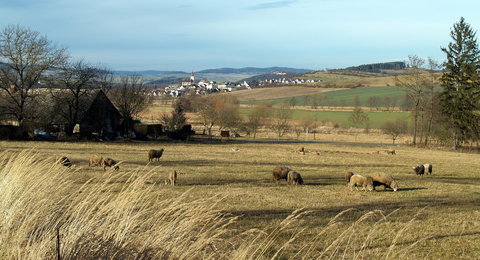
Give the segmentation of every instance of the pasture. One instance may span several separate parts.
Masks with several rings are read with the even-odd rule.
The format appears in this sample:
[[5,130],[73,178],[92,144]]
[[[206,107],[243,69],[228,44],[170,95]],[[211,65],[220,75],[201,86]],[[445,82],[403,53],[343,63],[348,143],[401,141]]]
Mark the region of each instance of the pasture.
[[[273,104],[277,104],[285,102],[291,102],[293,97],[296,106],[310,106],[311,102],[312,94],[324,93],[323,95],[319,100],[319,105],[323,106],[340,107],[354,107],[354,98],[359,97],[359,106],[368,107],[372,105],[367,102],[368,97],[377,96],[381,103],[386,96],[395,101],[394,106],[399,107],[406,94],[407,93],[400,88],[395,86],[381,86],[379,87],[367,87],[347,89],[324,89],[327,91],[315,93],[294,95],[295,92],[291,89],[290,95],[282,97],[274,97],[262,99],[260,98],[254,99],[242,99],[243,95],[238,95],[240,102],[246,104],[252,104],[260,102],[269,102]],[[380,102],[379,107],[383,107],[382,106]],[[243,91],[237,91],[240,93]]]
[[[300,120],[308,118],[312,118],[317,117],[319,122],[331,122],[338,123],[342,127],[353,127],[353,126],[349,119],[352,113],[351,111],[323,111],[304,109],[291,109],[291,120]],[[369,119],[369,127],[379,129],[385,121],[398,119],[396,118],[408,119],[411,113],[405,112],[377,112],[363,111],[368,115]],[[245,117],[251,113],[252,109],[250,108],[241,108],[240,113],[242,117]]]
[[[0,142],[2,190],[9,194],[23,187],[25,191],[15,201],[24,196],[31,199],[24,205],[46,205],[51,198],[65,198],[51,203],[67,212],[77,197],[86,196],[81,209],[92,207],[100,209],[102,217],[85,219],[97,235],[96,241],[110,241],[100,245],[128,251],[128,246],[143,248],[156,252],[160,244],[171,249],[165,254],[154,256],[178,259],[198,258],[217,259],[262,259],[274,257],[283,259],[340,258],[354,259],[361,258],[444,259],[454,258],[480,259],[480,177],[478,155],[400,146],[394,147],[397,155],[387,155],[383,146],[351,146],[316,144],[305,144],[306,155],[295,153],[296,144],[215,143],[154,143],[138,142],[118,143]],[[10,178],[14,171],[33,171],[33,167],[23,168],[6,163],[11,156],[26,149],[46,159],[58,154],[69,157],[76,166],[70,169],[44,165],[37,178],[39,183],[47,182],[38,193],[28,192],[35,181],[23,181]],[[378,171],[389,173],[399,182],[399,192],[385,191],[381,187],[371,193],[347,189],[343,176],[348,170],[365,176]],[[32,256],[34,252],[54,249],[54,237],[35,233],[37,239],[51,240],[40,249],[35,239],[20,243],[7,243],[6,230],[12,222],[4,222],[2,228],[0,258],[12,256],[10,247],[15,247],[17,257]],[[271,181],[272,169],[276,166],[287,166],[301,173],[306,185],[288,187],[284,180],[276,184]],[[121,162],[120,171],[103,170],[99,167],[88,167],[88,157],[93,154],[110,157]],[[128,194],[126,201],[135,201],[131,208],[119,206],[112,217],[101,209],[118,194]],[[18,207],[21,203],[8,204],[10,197],[3,194],[0,212],[14,216],[15,210],[38,216],[42,210],[37,209],[33,212]],[[416,177],[410,167],[420,163],[433,163],[433,176]],[[170,168],[179,171],[177,186],[168,186],[163,183]],[[148,163],[147,150],[165,148],[161,161]],[[166,241],[149,247],[146,241],[156,241],[151,229],[160,228]],[[171,227],[166,223],[183,217],[193,227],[189,230],[183,226]],[[181,240],[168,236],[162,228],[175,232],[182,228]],[[70,227],[65,223],[60,230],[66,238]],[[65,242],[62,254],[68,255],[69,244]],[[152,223],[146,215],[159,213]],[[144,217],[135,217],[137,212],[148,212]],[[49,176],[63,185],[48,182]],[[132,240],[114,243],[119,237]],[[13,237],[24,229],[17,229],[9,239]],[[31,226],[43,226],[39,217],[38,222]],[[105,226],[104,221],[119,221]],[[77,233],[82,223],[75,223]],[[18,234],[20,241],[25,238],[25,234]],[[56,196],[60,191],[69,195]],[[110,237],[101,233],[116,233]],[[128,227],[139,227],[128,232]],[[80,252],[82,248],[71,247]],[[381,154],[371,154],[379,150]],[[207,241],[199,246],[200,241]]]

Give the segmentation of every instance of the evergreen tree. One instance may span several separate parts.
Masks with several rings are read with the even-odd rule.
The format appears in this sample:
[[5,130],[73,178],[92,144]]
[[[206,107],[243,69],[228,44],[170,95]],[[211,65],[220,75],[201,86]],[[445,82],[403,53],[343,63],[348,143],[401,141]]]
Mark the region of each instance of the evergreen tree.
[[452,131],[453,147],[455,150],[462,141],[474,138],[475,140],[479,121],[478,115],[473,112],[478,108],[478,102],[480,86],[480,81],[478,69],[480,62],[480,53],[476,39],[476,33],[462,17],[458,23],[455,23],[451,31],[452,42],[450,42],[447,48],[441,50],[447,54],[447,60],[444,65],[446,70],[441,79],[443,90],[441,96],[442,107],[441,112],[446,118]]

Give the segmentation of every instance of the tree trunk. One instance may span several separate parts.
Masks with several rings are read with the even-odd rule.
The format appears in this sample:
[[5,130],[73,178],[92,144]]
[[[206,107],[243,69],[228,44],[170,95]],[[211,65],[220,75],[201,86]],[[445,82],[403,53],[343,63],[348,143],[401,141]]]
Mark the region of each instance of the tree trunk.
[[414,114],[414,121],[413,128],[414,126],[413,133],[413,139],[412,144],[416,146],[416,143],[417,129],[418,113],[417,115],[418,111],[415,111]]

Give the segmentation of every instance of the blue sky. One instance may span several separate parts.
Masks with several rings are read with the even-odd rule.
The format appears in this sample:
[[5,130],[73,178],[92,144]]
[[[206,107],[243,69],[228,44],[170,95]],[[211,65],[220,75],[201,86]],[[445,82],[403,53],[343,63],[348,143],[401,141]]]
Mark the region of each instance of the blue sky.
[[439,49],[450,41],[450,28],[462,15],[475,30],[480,29],[480,0],[437,1],[425,0],[248,0],[241,1],[221,0],[60,0],[0,0],[0,28],[12,24],[18,24],[46,35],[52,42],[67,47],[74,59],[82,58],[94,64],[102,63],[116,70],[174,70],[195,71],[209,68],[254,66],[258,67],[283,66],[313,69],[338,68],[369,63],[404,60],[411,54],[443,60],[445,55]]

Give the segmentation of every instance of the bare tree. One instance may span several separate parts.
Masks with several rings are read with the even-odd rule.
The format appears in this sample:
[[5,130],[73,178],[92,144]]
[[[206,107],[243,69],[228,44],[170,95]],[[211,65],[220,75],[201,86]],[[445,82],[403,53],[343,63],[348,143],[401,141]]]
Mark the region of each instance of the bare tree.
[[272,117],[273,115],[271,127],[272,129],[277,135],[278,140],[286,133],[290,130],[290,124],[289,119],[290,121],[292,111],[290,109],[287,103],[283,103],[273,109]]
[[54,109],[53,113],[60,115],[67,122],[67,126],[65,130],[67,135],[72,135],[74,127],[81,120],[80,115],[89,107],[86,107],[87,99],[95,86],[94,84],[94,80],[97,76],[98,70],[82,60],[79,61],[68,63],[62,66],[59,72],[47,80],[49,84],[50,92],[53,98],[54,105]]
[[9,25],[0,32],[0,90],[6,98],[4,105],[1,109],[16,119],[21,127],[24,127],[24,122],[29,116],[29,108],[31,108],[35,98],[35,89],[39,86],[39,82],[42,78],[44,72],[65,62],[68,58],[66,49],[57,47],[50,42],[45,36],[41,36],[38,32],[20,26]]
[[349,122],[355,127],[360,127],[364,126],[364,127],[368,128],[369,124],[369,118],[367,114],[359,107],[356,107],[352,112],[352,113],[349,118]]
[[217,97],[215,107],[215,111],[217,114],[218,120],[219,130],[226,129],[236,132],[241,125],[240,108],[238,100],[234,96],[226,95],[221,95]]
[[251,112],[247,117],[245,124],[245,128],[248,134],[249,133],[253,134],[253,138],[255,139],[259,128],[262,126],[265,120],[268,116],[268,112],[267,107],[264,103],[258,103],[253,107]]
[[110,91],[110,95],[111,99],[114,104],[118,109],[123,118],[123,126],[126,133],[133,129],[133,123],[134,119],[138,118],[139,114],[145,110],[150,103],[151,100],[147,94],[146,96],[146,88],[141,79],[139,75],[131,75],[127,76],[123,76],[119,85]]
[[206,131],[208,131],[208,135],[212,137],[212,130],[213,126],[217,123],[218,119],[218,113],[217,115],[215,105],[216,101],[214,96],[208,95],[199,99],[195,104],[196,110],[200,115],[201,116],[204,127],[203,133],[205,134]]
[[367,98],[367,102],[370,108],[370,110],[373,110],[373,108],[376,108],[374,109],[379,110],[381,102],[380,98],[377,96],[370,96]]
[[102,89],[104,92],[107,96],[112,89],[115,84],[115,78],[114,74],[111,69],[106,66],[98,66],[96,75],[95,82],[97,86],[95,87]]
[[383,99],[383,104],[385,108],[386,111],[389,111],[391,109],[393,111],[395,107],[396,103],[396,100],[393,98],[389,96],[385,96]]
[[303,127],[300,125],[294,125],[293,128],[293,132],[294,132],[296,136],[296,140],[298,141],[300,136],[301,135],[303,131]]
[[185,115],[184,109],[182,104],[184,104],[179,100],[177,100],[174,105],[174,109],[170,114],[168,113],[164,113],[162,114],[160,119],[163,124],[164,125],[166,130],[172,132],[176,131],[181,130],[186,123],[187,119]]
[[[397,84],[404,89],[413,105],[413,139],[412,143],[416,146],[417,142],[418,126],[424,127],[422,123],[424,115],[423,111],[424,109],[423,102],[425,98],[425,85],[427,80],[425,72],[422,68],[425,63],[425,60],[415,55],[409,55],[409,65],[408,74],[402,77],[396,77]],[[423,129],[419,132],[423,133]]]
[[439,92],[435,91],[435,87],[438,83],[441,75],[437,71],[442,67],[438,62],[431,58],[428,58],[428,69],[429,69],[427,82],[426,86],[425,111],[427,119],[425,128],[426,128],[425,132],[424,145],[427,146],[429,141],[432,130],[433,125],[435,118],[439,118],[439,104],[438,100],[440,100],[439,96]]
[[387,121],[383,123],[382,128],[385,133],[391,136],[393,144],[395,144],[395,142],[399,135],[407,132],[408,126],[407,122],[403,119],[398,118],[394,121]]
[[301,124],[303,132],[308,133],[310,129],[314,122],[314,116],[310,115],[306,116],[301,119]]

